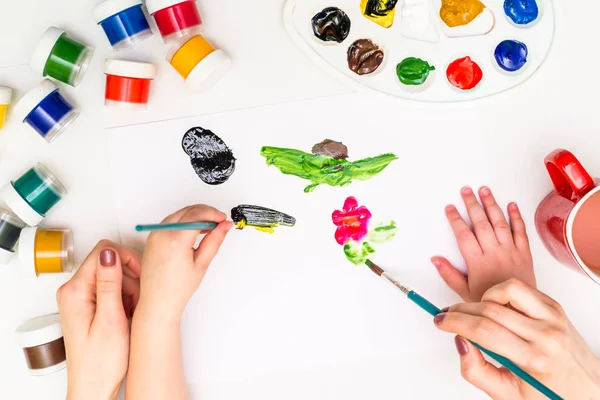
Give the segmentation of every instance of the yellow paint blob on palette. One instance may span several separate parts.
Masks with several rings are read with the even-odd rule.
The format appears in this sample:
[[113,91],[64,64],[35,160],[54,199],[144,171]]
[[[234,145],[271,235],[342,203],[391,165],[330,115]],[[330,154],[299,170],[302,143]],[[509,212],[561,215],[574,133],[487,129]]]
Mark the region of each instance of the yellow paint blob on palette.
[[287,0],[283,15],[286,31],[307,57],[355,90],[375,90],[401,99],[425,102],[451,102],[468,101],[488,97],[519,86],[535,74],[545,60],[553,41],[555,25],[553,0]]

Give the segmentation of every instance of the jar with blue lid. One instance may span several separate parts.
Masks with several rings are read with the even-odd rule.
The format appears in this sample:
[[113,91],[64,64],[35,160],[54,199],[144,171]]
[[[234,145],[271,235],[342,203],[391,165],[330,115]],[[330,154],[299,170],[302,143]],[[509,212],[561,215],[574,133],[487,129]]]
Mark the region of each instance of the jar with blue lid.
[[35,88],[26,93],[15,106],[14,111],[14,115],[24,123],[26,123],[32,128],[41,136],[49,142],[51,142],[59,136],[79,115],[79,111],[66,99],[61,94],[59,89],[50,80],[45,79]]
[[153,35],[142,8],[142,0],[107,0],[100,4],[94,9],[93,14],[96,21],[103,29],[110,43],[114,50],[120,50],[129,48]]

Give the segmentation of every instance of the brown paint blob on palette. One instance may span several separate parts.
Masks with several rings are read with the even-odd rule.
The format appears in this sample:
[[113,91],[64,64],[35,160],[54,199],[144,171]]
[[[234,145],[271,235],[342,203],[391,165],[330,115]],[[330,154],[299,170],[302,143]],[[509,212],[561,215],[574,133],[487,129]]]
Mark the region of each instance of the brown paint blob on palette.
[[588,267],[596,272],[600,272],[600,192],[597,192],[587,199],[576,214],[573,225],[573,243],[578,254],[586,265]]
[[378,45],[369,39],[358,39],[349,48],[347,53],[348,65],[352,71],[359,75],[364,75],[373,73],[379,68],[383,61],[384,57],[384,52]]

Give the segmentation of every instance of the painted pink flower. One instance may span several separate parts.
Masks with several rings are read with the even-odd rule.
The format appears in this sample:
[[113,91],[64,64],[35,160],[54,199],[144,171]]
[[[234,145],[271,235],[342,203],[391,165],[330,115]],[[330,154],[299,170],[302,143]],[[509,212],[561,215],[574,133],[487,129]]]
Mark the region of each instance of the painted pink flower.
[[343,210],[335,210],[332,215],[332,221],[337,227],[335,234],[335,238],[339,245],[344,245],[351,239],[359,243],[367,234],[368,230],[368,223],[372,216],[369,210],[364,206],[358,206],[357,200],[353,197],[348,197],[345,201],[343,208]]

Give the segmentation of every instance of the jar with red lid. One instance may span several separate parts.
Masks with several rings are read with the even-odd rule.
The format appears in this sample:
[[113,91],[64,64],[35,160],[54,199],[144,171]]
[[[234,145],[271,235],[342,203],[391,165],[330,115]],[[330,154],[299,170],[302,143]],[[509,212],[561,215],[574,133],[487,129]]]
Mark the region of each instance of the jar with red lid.
[[105,93],[105,106],[146,110],[149,99],[150,89],[151,83],[155,76],[156,69],[154,64],[148,63],[113,59],[105,59],[106,88]]
[[202,32],[202,22],[195,0],[146,0],[146,6],[149,14],[153,16],[160,32],[165,43],[187,36],[192,36]]

